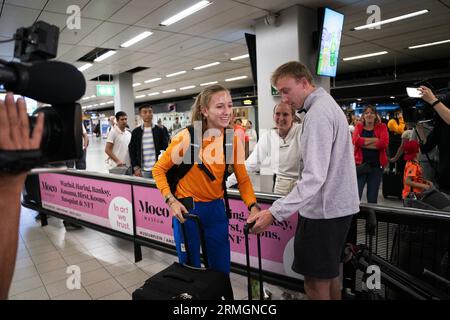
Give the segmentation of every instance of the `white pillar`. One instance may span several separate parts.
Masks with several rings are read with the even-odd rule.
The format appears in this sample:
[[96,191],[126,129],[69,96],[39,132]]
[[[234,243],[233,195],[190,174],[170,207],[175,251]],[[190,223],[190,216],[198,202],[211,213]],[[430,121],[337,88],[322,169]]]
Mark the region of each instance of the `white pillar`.
[[317,10],[296,5],[281,11],[279,16],[274,24],[268,25],[262,18],[256,25],[257,76],[258,80],[258,108],[259,130],[273,128],[272,110],[275,104],[279,101],[279,97],[273,97],[271,93],[271,84],[270,79],[272,74],[277,67],[289,61],[300,61],[308,67],[313,75],[315,83],[329,92],[330,86],[330,82],[329,78],[315,76],[317,52],[313,45],[313,32],[317,30]]
[[115,87],[114,108],[114,112],[123,111],[128,114],[128,124],[132,130],[135,126],[135,118],[134,98],[133,81],[133,77],[132,73],[122,73],[114,76],[113,77]]

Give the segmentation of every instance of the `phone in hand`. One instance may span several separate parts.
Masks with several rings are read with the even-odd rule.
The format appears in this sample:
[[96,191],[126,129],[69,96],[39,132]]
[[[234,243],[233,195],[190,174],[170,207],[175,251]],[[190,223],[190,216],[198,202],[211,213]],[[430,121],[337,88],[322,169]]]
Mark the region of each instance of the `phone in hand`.
[[194,208],[194,202],[193,197],[187,197],[183,198],[179,198],[178,201],[189,211],[193,210]]
[[407,94],[408,96],[414,98],[421,98],[422,96],[422,92],[417,88],[412,87],[408,87],[406,88]]

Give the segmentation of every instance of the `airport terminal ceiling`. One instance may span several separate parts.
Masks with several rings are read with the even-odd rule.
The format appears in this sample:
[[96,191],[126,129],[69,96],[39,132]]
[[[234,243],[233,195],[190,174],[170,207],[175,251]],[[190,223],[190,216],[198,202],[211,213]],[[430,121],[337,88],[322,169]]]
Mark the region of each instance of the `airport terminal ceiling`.
[[[160,25],[165,19],[198,2],[198,0],[2,0],[0,4],[0,40],[9,39],[18,28],[31,26],[35,21],[42,20],[61,28],[57,60],[71,63],[80,68],[88,63],[79,60],[85,58],[97,48],[116,50],[115,54],[102,61],[95,62],[83,72],[89,84],[82,105],[87,106],[112,105],[111,97],[101,98],[96,96],[96,85],[109,83],[100,80],[113,80],[108,76],[132,70],[136,100],[164,99],[195,94],[202,89],[202,84],[218,81],[230,88],[253,86],[250,63],[248,58],[231,61],[230,58],[248,54],[244,33],[254,33],[257,21],[296,4],[314,9],[325,6],[345,14],[345,18],[337,73],[337,77],[370,69],[388,69],[403,65],[412,65],[430,60],[448,59],[450,55],[450,43],[414,49],[407,47],[433,42],[450,40],[450,0],[419,0],[407,1],[383,0],[371,1],[349,0],[330,1],[302,0],[213,0],[208,6],[177,22],[166,26]],[[426,13],[412,18],[383,25],[378,29],[350,30],[367,23],[377,14],[383,20],[427,9]],[[0,44],[0,59],[13,60],[14,42]],[[343,58],[387,50],[387,54],[363,59],[344,61]],[[128,40],[145,32],[153,33],[136,44],[124,48],[120,47]],[[71,18],[76,12],[79,7],[81,17],[79,25]],[[238,80],[225,82],[225,79],[244,77]],[[373,4],[378,12],[368,10]]]

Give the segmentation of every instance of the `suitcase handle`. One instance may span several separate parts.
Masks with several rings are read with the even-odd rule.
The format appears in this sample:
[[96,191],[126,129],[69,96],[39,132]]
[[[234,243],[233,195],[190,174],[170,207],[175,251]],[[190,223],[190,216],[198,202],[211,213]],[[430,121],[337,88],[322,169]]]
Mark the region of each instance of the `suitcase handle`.
[[[200,242],[202,251],[203,261],[205,268],[209,267],[208,259],[206,251],[206,245],[204,232],[199,216],[187,213],[184,213],[183,216],[185,219],[189,219],[194,220],[197,225],[197,227],[199,231],[200,237]],[[186,250],[187,258],[187,264],[191,266],[190,251],[188,246],[187,235],[185,228],[184,223],[181,223],[181,225],[184,241],[184,245]]]
[[[245,242],[246,250],[247,277],[248,289],[248,299],[252,301],[251,278],[250,263],[249,240],[248,236],[249,236],[250,229],[254,226],[255,222],[250,223],[246,223],[244,227]],[[264,299],[263,285],[262,272],[261,249],[260,239],[260,235],[257,233],[257,239],[258,261],[258,274],[259,286],[260,300]]]
[[250,229],[253,228],[254,224],[255,226],[256,221],[255,221],[251,223],[246,223],[244,227],[244,234],[248,234],[247,235],[250,233]]

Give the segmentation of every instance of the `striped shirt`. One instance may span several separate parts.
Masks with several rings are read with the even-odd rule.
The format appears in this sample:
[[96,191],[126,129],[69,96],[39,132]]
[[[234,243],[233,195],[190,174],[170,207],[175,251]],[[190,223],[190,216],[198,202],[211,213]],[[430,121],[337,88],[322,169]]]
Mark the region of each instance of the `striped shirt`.
[[142,154],[143,156],[142,161],[143,161],[142,165],[143,171],[150,171],[154,168],[153,167],[156,162],[156,154],[154,142],[153,138],[152,129],[151,127],[146,127],[142,128],[144,129],[142,140]]

